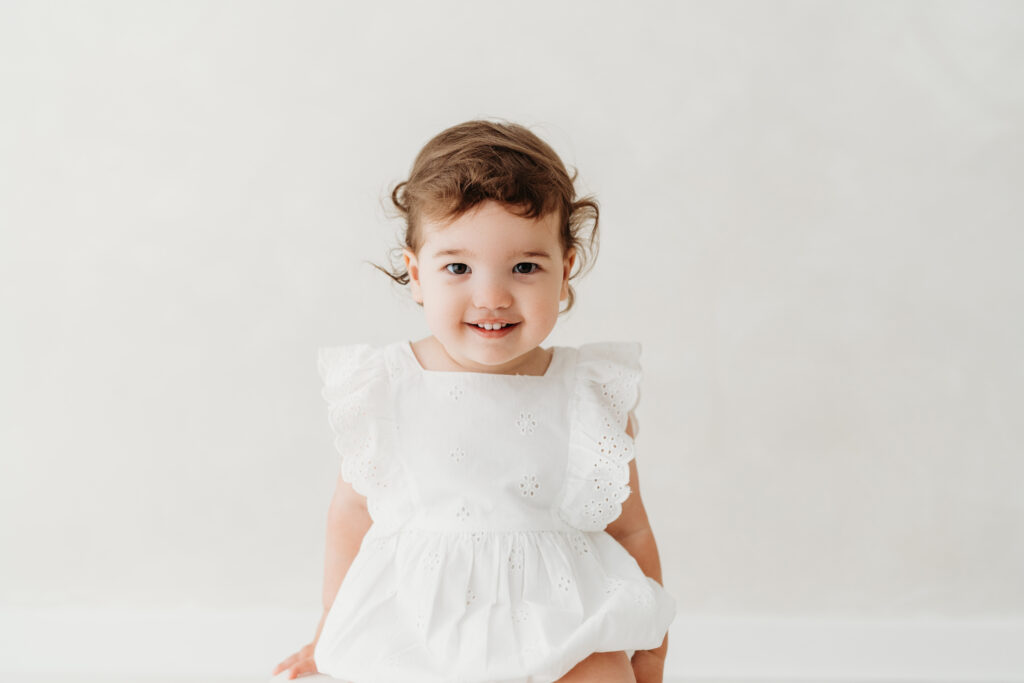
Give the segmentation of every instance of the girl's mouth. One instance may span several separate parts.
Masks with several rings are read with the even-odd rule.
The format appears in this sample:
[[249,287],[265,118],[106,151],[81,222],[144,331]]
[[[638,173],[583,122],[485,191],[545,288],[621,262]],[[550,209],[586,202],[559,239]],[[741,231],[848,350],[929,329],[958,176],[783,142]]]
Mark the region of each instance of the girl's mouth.
[[519,323],[515,323],[507,325],[500,329],[488,330],[471,323],[465,323],[477,333],[486,338],[495,338],[502,337],[509,333],[520,324]]

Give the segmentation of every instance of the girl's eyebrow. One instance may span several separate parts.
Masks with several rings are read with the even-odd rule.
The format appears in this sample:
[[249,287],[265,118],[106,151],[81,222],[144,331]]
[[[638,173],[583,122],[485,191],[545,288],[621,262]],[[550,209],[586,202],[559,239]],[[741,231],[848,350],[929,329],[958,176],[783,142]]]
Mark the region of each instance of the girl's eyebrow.
[[[520,256],[524,256],[550,259],[551,257],[548,252],[540,250],[526,250],[522,251],[509,253],[509,258]],[[461,249],[446,249],[438,251],[434,254],[435,258],[443,256],[456,256],[461,255],[474,256],[474,253]]]

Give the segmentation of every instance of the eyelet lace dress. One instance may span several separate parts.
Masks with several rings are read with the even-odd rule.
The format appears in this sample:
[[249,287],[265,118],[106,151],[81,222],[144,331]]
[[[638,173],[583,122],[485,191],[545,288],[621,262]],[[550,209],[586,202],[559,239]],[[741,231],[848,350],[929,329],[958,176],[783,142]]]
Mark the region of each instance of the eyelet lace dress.
[[339,589],[315,647],[314,658],[318,671],[352,683],[547,683],[556,681],[593,652],[658,648],[675,616],[676,601],[658,582],[644,574],[634,558],[603,529],[618,516],[629,493],[629,462],[634,456],[634,441],[625,431],[629,413],[640,397],[639,342],[603,342],[556,348],[547,372],[541,376],[424,370],[406,341],[380,346],[361,344],[319,348],[318,363],[343,478],[365,497],[373,522]]

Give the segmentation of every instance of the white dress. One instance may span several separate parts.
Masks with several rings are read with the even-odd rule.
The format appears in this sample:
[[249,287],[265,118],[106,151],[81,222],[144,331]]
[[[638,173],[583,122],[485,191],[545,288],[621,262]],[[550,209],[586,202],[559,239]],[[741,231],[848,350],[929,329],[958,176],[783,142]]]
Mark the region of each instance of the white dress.
[[629,492],[629,462],[634,456],[634,442],[625,431],[629,411],[636,406],[640,393],[639,342],[602,342],[573,347],[557,346],[544,376],[424,370],[405,341],[379,346],[360,344],[319,348],[318,362],[343,478],[366,497],[373,522],[337,593],[313,653],[318,671],[354,683],[553,683],[593,652],[650,649],[660,646],[676,611],[675,599],[656,581],[644,574],[635,559],[603,528],[617,517]]

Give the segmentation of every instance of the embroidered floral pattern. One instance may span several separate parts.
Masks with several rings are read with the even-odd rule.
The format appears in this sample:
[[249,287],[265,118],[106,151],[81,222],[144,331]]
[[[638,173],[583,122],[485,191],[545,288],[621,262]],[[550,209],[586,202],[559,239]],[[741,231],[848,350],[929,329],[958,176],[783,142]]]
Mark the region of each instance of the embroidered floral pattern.
[[601,421],[602,431],[597,442],[597,452],[603,457],[615,461],[620,460],[628,454],[631,447],[632,438],[608,416],[604,416]]
[[622,589],[624,583],[621,579],[615,578],[609,578],[606,582],[604,591],[606,595],[611,595],[617,592]]
[[522,434],[532,434],[537,426],[537,422],[532,413],[522,410],[516,420],[516,424]]
[[429,572],[435,571],[440,568],[441,560],[441,553],[435,550],[433,550],[426,553],[423,560],[424,569]]
[[590,548],[589,543],[582,533],[575,533],[570,535],[570,542],[571,546],[578,556],[584,556],[590,553]]
[[523,548],[518,545],[514,545],[511,550],[509,557],[509,573],[522,573],[524,566]]
[[535,496],[536,492],[539,490],[540,486],[535,475],[524,475],[519,485],[521,493],[524,497],[530,497]]

